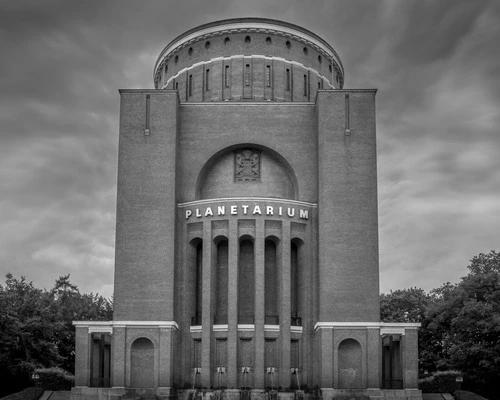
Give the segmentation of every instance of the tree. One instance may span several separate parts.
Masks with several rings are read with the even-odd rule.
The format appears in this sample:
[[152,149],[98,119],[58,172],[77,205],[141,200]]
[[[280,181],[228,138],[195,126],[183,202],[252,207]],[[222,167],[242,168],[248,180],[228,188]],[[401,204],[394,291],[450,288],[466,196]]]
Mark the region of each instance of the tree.
[[112,320],[112,302],[96,294],[81,294],[76,286],[69,281],[69,275],[62,276],[57,279],[53,288],[49,291],[39,289],[22,277],[18,279],[7,273],[5,286],[0,285],[0,375],[7,384],[1,387],[0,397],[14,390],[21,389],[29,384],[29,375],[34,369],[42,367],[61,367],[74,373],[74,328],[71,321],[78,320]]
[[442,348],[442,363],[451,368],[461,370],[464,375],[464,386],[487,396],[493,393],[500,379],[500,253],[492,251],[487,254],[482,253],[474,257],[468,267],[469,273],[456,285],[447,284],[434,291],[435,300],[427,313],[427,318],[432,321],[429,325],[430,332],[440,339]]

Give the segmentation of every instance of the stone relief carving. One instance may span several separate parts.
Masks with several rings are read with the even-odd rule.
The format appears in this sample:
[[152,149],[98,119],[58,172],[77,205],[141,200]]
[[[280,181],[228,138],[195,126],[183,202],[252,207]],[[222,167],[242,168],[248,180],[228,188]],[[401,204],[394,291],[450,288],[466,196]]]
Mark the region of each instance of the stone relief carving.
[[256,181],[260,180],[260,152],[255,150],[249,149],[244,149],[236,152],[235,155],[235,165],[234,176],[236,182],[247,182]]

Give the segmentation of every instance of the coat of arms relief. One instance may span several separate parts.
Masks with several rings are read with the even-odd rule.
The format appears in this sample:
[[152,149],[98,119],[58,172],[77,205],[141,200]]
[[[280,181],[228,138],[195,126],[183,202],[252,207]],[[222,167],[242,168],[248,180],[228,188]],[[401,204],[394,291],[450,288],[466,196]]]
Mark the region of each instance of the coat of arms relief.
[[234,172],[235,182],[245,182],[260,181],[260,152],[256,150],[250,149],[245,149],[235,152],[235,168]]

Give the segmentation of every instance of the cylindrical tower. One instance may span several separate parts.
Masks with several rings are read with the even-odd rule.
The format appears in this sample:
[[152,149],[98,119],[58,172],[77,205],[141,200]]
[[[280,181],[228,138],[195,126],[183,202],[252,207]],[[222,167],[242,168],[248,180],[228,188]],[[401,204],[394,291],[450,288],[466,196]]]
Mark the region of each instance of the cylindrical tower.
[[180,102],[233,101],[290,101],[301,102],[314,100],[318,89],[338,89],[343,87],[344,71],[340,59],[334,49],[322,39],[310,31],[295,25],[275,20],[260,18],[239,18],[209,23],[188,31],[171,41],[162,51],[155,65],[153,73],[155,88],[179,90]]

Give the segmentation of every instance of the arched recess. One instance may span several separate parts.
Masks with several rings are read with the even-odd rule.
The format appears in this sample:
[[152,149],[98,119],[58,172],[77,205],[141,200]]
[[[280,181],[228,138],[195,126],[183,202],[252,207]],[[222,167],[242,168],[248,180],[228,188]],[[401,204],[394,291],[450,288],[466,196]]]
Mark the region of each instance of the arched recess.
[[214,324],[227,324],[228,314],[228,238],[224,236],[219,236],[214,239],[214,245],[216,250],[214,253],[216,266],[215,271],[214,291],[215,295],[215,307]]
[[265,240],[265,296],[264,300],[265,308],[265,324],[274,325],[279,325],[279,272],[281,263],[278,248],[279,250],[279,239],[275,236],[268,236]]
[[360,343],[353,339],[345,339],[339,344],[338,351],[338,379],[339,389],[358,389],[362,388],[362,349]]
[[304,242],[298,238],[292,238],[290,245],[290,263],[291,261],[290,282],[291,308],[291,324],[298,326],[302,325],[302,320],[301,318],[303,313],[304,287]]
[[186,289],[190,305],[191,315],[191,325],[201,325],[202,311],[202,275],[203,253],[203,240],[200,238],[195,238],[190,241],[190,245],[188,249],[188,266],[186,277],[187,282]]
[[238,324],[254,324],[255,286],[255,260],[254,241],[252,237],[245,235],[240,238],[239,243],[238,277]]
[[155,380],[154,361],[155,355],[154,346],[151,340],[143,337],[142,337],[135,340],[131,345],[130,368],[131,387],[136,388],[150,388],[155,387]]
[[[201,170],[197,178],[195,195],[197,200],[202,199],[246,196],[251,197],[271,197],[297,200],[299,195],[297,177],[290,164],[284,157],[272,149],[254,143],[244,143],[225,148],[210,157]],[[257,179],[243,182],[239,182],[235,176],[236,157],[240,150],[250,150],[257,154],[259,175]]]

